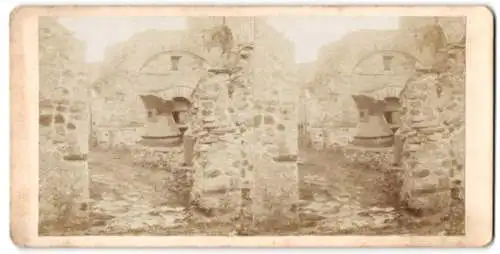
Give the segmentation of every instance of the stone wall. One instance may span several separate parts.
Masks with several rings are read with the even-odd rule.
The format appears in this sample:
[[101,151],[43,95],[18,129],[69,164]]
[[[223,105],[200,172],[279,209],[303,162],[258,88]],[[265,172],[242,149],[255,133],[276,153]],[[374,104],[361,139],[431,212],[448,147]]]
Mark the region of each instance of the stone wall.
[[[258,147],[253,148],[255,157],[254,172],[255,186],[253,196],[254,204],[253,208],[255,224],[259,226],[279,228],[285,226],[292,226],[297,222],[298,180],[297,158],[298,154],[298,131],[299,93],[298,83],[288,75],[289,65],[292,53],[285,42],[279,44],[286,45],[280,50],[273,50],[277,45],[275,37],[280,35],[274,32],[265,21],[257,19],[255,33],[255,49],[252,56],[253,86],[253,92],[255,108],[255,128],[254,132],[255,138],[254,144]],[[280,40],[285,41],[282,37]]]
[[39,231],[42,235],[57,232],[63,235],[66,229],[71,230],[80,227],[85,227],[88,220],[88,202],[89,194],[87,158],[89,135],[89,113],[87,103],[83,101],[70,100],[62,93],[61,98],[53,97],[52,101],[47,101],[41,106],[40,125],[39,158],[40,156],[39,177],[40,181],[39,192],[40,199],[39,204]]
[[248,231],[252,223],[252,201],[250,195],[254,184],[252,174],[253,164],[249,144],[253,143],[252,128],[253,123],[252,76],[247,60],[241,58],[237,65],[242,68],[234,74],[220,73],[216,70],[201,80],[200,84],[194,94],[193,101],[192,116],[187,136],[193,136],[197,141],[194,148],[194,153],[192,203],[198,216],[193,216],[198,221],[217,221],[225,223],[233,223],[239,221],[235,228],[238,232]]
[[40,235],[68,234],[65,232],[79,228],[86,228],[88,220],[88,179],[87,157],[89,137],[89,111],[87,97],[88,93],[86,89],[87,83],[86,67],[84,63],[85,43],[74,37],[65,27],[60,24],[58,19],[53,17],[40,17],[39,22],[39,104],[39,230]]
[[233,221],[239,216],[241,202],[241,188],[242,180],[240,168],[242,161],[241,141],[238,132],[229,112],[230,107],[227,89],[227,75],[214,75],[200,85],[193,99],[192,119],[188,135],[193,135],[196,139],[193,168],[194,172],[193,176],[192,205],[206,217],[223,221]]
[[[401,133],[404,139],[403,158],[403,163],[406,173],[403,179],[402,198],[409,208],[428,215],[434,215],[430,217],[439,220],[447,214],[454,198],[463,202],[464,194],[464,160],[465,152],[464,148],[465,132],[465,44],[463,39],[460,43],[447,42],[434,56],[431,70],[414,77],[405,89],[402,99],[403,104]],[[460,25],[460,19],[454,19]],[[443,27],[448,35],[447,28]]]
[[117,126],[115,127],[111,126],[107,127],[103,126],[99,126],[95,129],[95,133],[96,141],[95,146],[101,149],[107,150],[110,149],[125,150],[129,150],[136,145],[141,139],[140,133],[142,132],[142,127],[135,127],[133,126],[129,127]]
[[[343,39],[325,46],[319,54],[316,69],[315,86],[330,84],[330,90],[337,91],[341,82],[348,83],[342,74],[349,72],[356,63],[364,59],[356,70],[365,73],[401,73],[393,83],[404,86],[402,98],[402,126],[400,132],[404,140],[403,157],[404,176],[400,179],[404,182],[401,191],[401,199],[412,210],[421,212],[439,220],[446,214],[453,197],[463,200],[464,160],[465,68],[465,17],[402,17],[399,28],[392,31],[378,31],[362,30],[346,35]],[[437,53],[424,38],[426,33],[436,28],[436,24],[440,25],[445,38],[442,47]],[[390,50],[397,51],[400,57],[393,59],[393,68],[389,71],[384,70],[381,57],[365,57],[377,50]],[[381,78],[374,81],[369,74],[357,83],[383,86],[391,80]],[[414,73],[414,69],[426,69],[427,72]],[[416,65],[408,61],[415,58],[419,60]],[[319,129],[316,133],[323,133]]]
[[454,16],[428,17],[413,17],[401,17],[399,27],[400,30],[407,31],[413,33],[418,32],[419,29],[426,26],[432,25],[437,23],[442,27],[447,38],[448,42],[455,43],[459,42],[465,36],[466,28],[465,26],[466,22],[466,17]]
[[[298,93],[294,80],[288,77],[293,63],[293,44],[269,26],[263,17],[221,17],[188,18],[188,29],[182,34],[184,41],[182,48],[203,57],[211,65],[196,87],[191,100],[193,104],[188,130],[185,134],[185,140],[195,139],[191,163],[173,163],[170,168],[183,168],[185,176],[192,175],[193,180],[190,198],[194,220],[198,222],[210,222],[217,221],[227,223],[238,221],[239,232],[249,231],[253,226],[265,225],[267,221],[279,221],[286,224],[297,219],[296,204],[298,200],[298,181],[296,159],[297,155]],[[204,30],[224,23],[231,29],[234,36],[234,50],[243,44],[250,43],[252,49],[251,56],[226,59],[218,48],[207,50],[203,44]],[[138,56],[123,62],[127,70],[130,62],[138,62]],[[124,48],[133,48],[133,42],[130,46],[122,46],[115,52],[122,52]],[[181,147],[177,155],[189,148]],[[148,50],[158,47],[149,44]],[[140,157],[141,153],[133,153]],[[140,65],[136,63],[129,66]]]
[[128,100],[121,100],[120,97],[107,99],[103,98],[97,98],[92,100],[92,143],[93,147],[98,147],[102,149],[126,149],[127,147],[135,145],[140,139],[141,134],[143,130],[144,123],[147,116],[143,106],[135,99],[137,96],[129,93]]
[[437,215],[441,217],[447,213],[451,203],[450,182],[450,171],[453,166],[452,149],[448,137],[449,133],[439,122],[440,115],[436,108],[437,96],[435,88],[437,81],[437,74],[422,74],[408,84],[402,98],[402,125],[399,131],[404,140],[403,157],[403,166],[405,170],[404,182],[401,196],[402,200],[411,209],[426,215]]
[[[253,42],[253,50],[248,58],[242,58],[236,63],[240,70],[229,75],[225,69],[215,70],[200,82],[193,99],[193,119],[187,134],[197,139],[194,150],[192,202],[199,221],[221,221],[227,223],[237,222],[234,229],[241,233],[249,233],[253,228],[268,225],[281,226],[273,222],[279,222],[282,226],[297,218],[296,203],[298,199],[298,181],[296,160],[297,152],[297,109],[298,93],[286,76],[286,66],[280,56],[273,56],[268,52],[274,52],[269,47],[270,43],[266,35],[269,31],[259,18],[237,19],[227,18],[226,23],[238,36],[235,44]],[[211,59],[221,57],[207,52],[207,58],[214,63]],[[251,41],[240,41],[243,37]]]

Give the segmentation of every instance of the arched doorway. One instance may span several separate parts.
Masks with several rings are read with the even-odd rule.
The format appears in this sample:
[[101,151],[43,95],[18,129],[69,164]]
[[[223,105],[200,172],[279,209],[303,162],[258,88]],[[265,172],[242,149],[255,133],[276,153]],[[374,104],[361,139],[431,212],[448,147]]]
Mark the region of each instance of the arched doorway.
[[413,76],[416,70],[416,65],[422,63],[416,57],[404,51],[392,50],[376,50],[363,55],[353,66],[349,79],[351,89],[350,93],[356,103],[359,114],[359,121],[356,133],[350,145],[359,149],[382,149],[380,150],[392,149],[394,142],[394,134],[399,127],[400,121],[399,110],[401,106],[399,100],[399,96],[405,85],[407,80]]
[[206,59],[194,53],[184,50],[171,50],[158,52],[147,59],[140,67],[138,71],[138,81],[140,87],[139,96],[143,102],[145,109],[147,113],[145,130],[142,136],[144,140],[155,140],[155,144],[181,145],[184,134],[188,130],[189,114],[192,104],[192,95],[200,79],[207,74],[207,70],[211,65]]

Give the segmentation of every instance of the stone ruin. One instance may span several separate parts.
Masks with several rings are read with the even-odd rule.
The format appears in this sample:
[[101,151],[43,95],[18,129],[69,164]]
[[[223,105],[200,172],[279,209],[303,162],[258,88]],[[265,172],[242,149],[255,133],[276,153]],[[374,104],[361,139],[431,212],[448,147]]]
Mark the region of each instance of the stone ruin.
[[[275,101],[255,101],[251,87],[240,84],[231,84],[227,74],[214,74],[201,84],[194,99],[192,124],[187,134],[197,140],[194,147],[193,170],[193,188],[191,194],[191,204],[195,209],[198,219],[205,220],[211,218],[224,222],[239,221],[238,225],[240,233],[249,231],[267,224],[274,227],[281,227],[296,223],[298,218],[297,210],[298,196],[297,136],[292,134],[297,129],[293,108],[288,110],[286,105],[280,105]],[[230,98],[227,86],[234,86]],[[288,127],[290,137],[285,134]]]
[[40,234],[53,229],[63,232],[66,227],[70,228],[87,225],[88,217],[89,179],[87,167],[89,120],[89,111],[84,97],[74,98],[70,90],[63,88],[59,88],[54,90],[49,98],[42,98],[40,105],[39,128],[39,139],[40,197]]
[[430,69],[423,69],[413,78],[409,81],[401,96],[402,106],[402,125],[398,132],[402,140],[402,146],[401,158],[404,173],[402,177],[401,200],[407,207],[419,214],[439,221],[448,214],[453,199],[463,200],[464,185],[464,121],[464,82],[465,64],[464,55],[465,44],[450,44],[446,47],[442,48],[438,54],[445,57],[437,57]]
[[[168,101],[161,101],[160,106],[144,105],[148,108],[163,108],[156,113],[164,118],[161,122],[150,123],[148,130],[162,130],[156,134],[146,131],[146,136],[170,136],[172,141],[180,141],[182,145],[166,145],[167,139],[155,139],[161,144],[154,145],[144,136],[133,152],[137,162],[163,167],[171,171],[175,177],[175,183],[169,183],[170,187],[182,197],[185,206],[190,208],[192,220],[201,223],[209,223],[213,222],[228,223],[238,222],[234,229],[243,234],[261,226],[281,227],[294,226],[298,221],[298,194],[297,141],[298,135],[296,106],[299,93],[283,84],[277,84],[273,87],[255,85],[251,53],[254,48],[250,45],[239,44],[240,59],[228,59],[227,62],[209,69],[196,85],[188,99],[190,103],[185,132],[179,136],[179,126],[172,121],[172,107],[168,107]],[[154,100],[143,100],[147,105]]]
[[[417,65],[414,73],[409,76],[398,96],[400,105],[397,117],[401,120],[391,130],[383,118],[382,105],[367,105],[369,101],[364,98],[354,98],[361,113],[363,108],[372,115],[379,106],[378,119],[374,117],[366,118],[364,123],[362,116],[357,135],[351,143],[360,146],[366,151],[370,151],[370,147],[384,147],[382,136],[386,136],[386,147],[390,148],[393,158],[393,166],[384,166],[395,169],[396,175],[402,184],[399,193],[401,204],[416,214],[415,220],[430,220],[437,223],[449,214],[454,198],[463,201],[464,195],[464,141],[465,50],[465,37],[458,43],[447,42],[440,27],[433,24],[431,32],[441,36],[438,46],[429,42],[423,44],[423,61]],[[360,143],[372,137],[379,139],[374,144]],[[391,131],[395,131],[395,135],[391,137]],[[385,124],[385,129],[379,128]]]

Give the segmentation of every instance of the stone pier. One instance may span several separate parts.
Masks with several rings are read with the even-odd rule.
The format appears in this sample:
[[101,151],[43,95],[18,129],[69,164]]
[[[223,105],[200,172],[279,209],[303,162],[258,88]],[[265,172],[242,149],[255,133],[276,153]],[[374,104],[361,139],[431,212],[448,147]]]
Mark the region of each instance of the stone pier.
[[[226,23],[236,36],[233,53],[225,63],[209,71],[208,77],[202,78],[193,95],[192,120],[187,134],[196,139],[193,151],[193,186],[191,194],[191,202],[194,218],[206,221],[218,221],[234,225],[234,230],[239,234],[252,234],[252,231],[274,231],[298,224],[298,169],[297,165],[298,147],[298,113],[297,109],[298,91],[294,83],[286,80],[283,63],[270,59],[268,46],[263,31],[271,33],[264,21],[256,17],[243,20],[227,19]],[[219,63],[221,59],[213,59],[209,55],[208,60],[214,63]]]
[[85,101],[81,100],[73,100],[67,92],[54,95],[46,104],[40,106],[40,171],[39,176],[40,184],[39,188],[40,196],[39,231],[42,236],[47,232],[56,232],[63,235],[67,228],[86,228],[88,220],[89,177],[87,159],[89,136],[89,110]]
[[241,194],[242,178],[241,165],[245,164],[243,151],[241,138],[229,112],[230,107],[227,89],[227,76],[223,74],[210,74],[211,76],[201,83],[194,95],[193,101],[192,122],[187,134],[193,136],[196,140],[194,151],[193,165],[194,179],[191,198],[193,206],[197,212],[202,214],[204,218],[214,219],[226,222],[232,221],[238,218],[241,205]]
[[439,101],[436,91],[437,79],[438,75],[434,73],[422,73],[409,82],[402,96],[402,125],[399,131],[404,141],[403,147],[402,162],[405,173],[401,194],[402,201],[412,210],[426,217],[430,216],[438,220],[447,213],[451,202],[450,183],[450,174],[453,167],[453,155],[448,132],[441,124],[437,102]]

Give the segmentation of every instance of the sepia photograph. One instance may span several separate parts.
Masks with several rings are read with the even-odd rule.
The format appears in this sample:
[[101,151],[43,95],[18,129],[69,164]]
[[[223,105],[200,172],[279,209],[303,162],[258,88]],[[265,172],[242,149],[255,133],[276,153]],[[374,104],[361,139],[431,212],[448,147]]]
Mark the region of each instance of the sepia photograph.
[[425,236],[464,237],[466,233],[466,172],[477,169],[466,167],[466,110],[469,40],[467,15],[377,15],[368,15],[180,15],[41,15],[36,17],[38,99],[38,126],[37,233],[38,237],[57,236],[261,236]]

